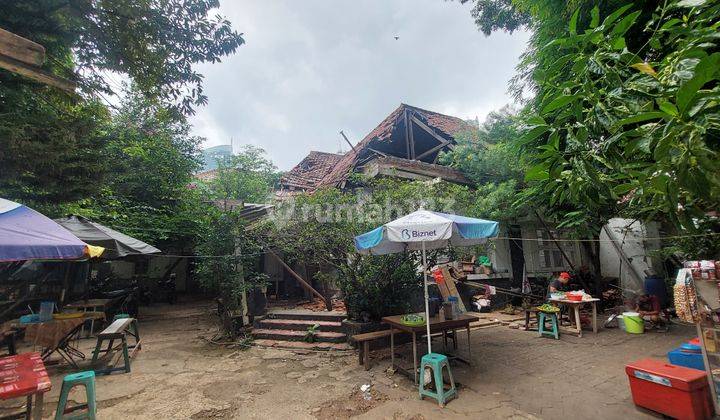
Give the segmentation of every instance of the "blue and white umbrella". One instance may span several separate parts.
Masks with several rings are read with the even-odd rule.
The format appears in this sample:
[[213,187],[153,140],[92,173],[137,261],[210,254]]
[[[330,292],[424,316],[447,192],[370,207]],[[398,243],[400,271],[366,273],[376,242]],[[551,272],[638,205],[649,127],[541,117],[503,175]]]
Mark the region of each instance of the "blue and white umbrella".
[[428,353],[431,349],[427,280],[427,272],[426,249],[446,248],[450,245],[457,246],[471,246],[484,243],[488,238],[496,236],[499,228],[498,222],[430,211],[422,209],[416,211],[354,238],[355,246],[359,253],[371,255],[381,255],[413,250],[421,250],[423,261],[425,309],[427,328]]

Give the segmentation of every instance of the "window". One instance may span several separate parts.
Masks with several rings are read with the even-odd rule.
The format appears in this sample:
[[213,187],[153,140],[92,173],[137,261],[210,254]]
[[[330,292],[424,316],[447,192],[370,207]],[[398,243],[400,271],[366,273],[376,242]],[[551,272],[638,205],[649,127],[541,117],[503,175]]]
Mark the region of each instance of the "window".
[[[543,229],[537,229],[536,233],[538,240],[538,248],[539,264],[540,268],[555,271],[565,270],[570,268],[557,246],[551,239],[547,231]],[[574,242],[564,241],[560,241],[560,245],[570,260],[575,262],[575,257]],[[562,233],[552,230],[554,238],[562,238]]]

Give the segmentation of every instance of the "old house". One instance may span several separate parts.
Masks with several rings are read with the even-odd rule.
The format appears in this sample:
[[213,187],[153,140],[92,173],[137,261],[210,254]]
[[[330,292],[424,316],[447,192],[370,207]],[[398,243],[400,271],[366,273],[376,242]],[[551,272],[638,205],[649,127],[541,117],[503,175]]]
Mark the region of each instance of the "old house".
[[[387,176],[411,180],[429,180],[439,178],[449,182],[470,185],[470,181],[458,170],[437,164],[440,152],[451,150],[456,143],[456,136],[464,131],[477,130],[477,123],[404,104],[401,104],[348,152],[341,154],[313,151],[281,178],[275,197],[283,199],[301,192],[310,192],[323,187],[353,188],[351,174],[361,173],[371,177]],[[493,275],[476,274],[473,279],[508,287],[519,287],[524,274],[533,279],[548,278],[561,271],[577,270],[591,265],[591,259],[580,242],[566,239],[569,235],[546,224],[534,216],[529,216],[501,226],[500,237],[488,246],[487,253],[493,265]],[[288,297],[311,296],[313,289],[322,290],[324,286],[315,283],[312,270],[300,264],[291,268],[292,272],[280,262],[276,255],[266,255],[263,265],[272,285],[267,293],[275,298]],[[619,254],[606,241],[601,248],[603,266],[608,267],[622,266]],[[300,284],[298,277],[303,278],[312,288]],[[611,275],[613,268],[603,268],[603,272]],[[629,278],[626,272],[617,276],[625,279]]]

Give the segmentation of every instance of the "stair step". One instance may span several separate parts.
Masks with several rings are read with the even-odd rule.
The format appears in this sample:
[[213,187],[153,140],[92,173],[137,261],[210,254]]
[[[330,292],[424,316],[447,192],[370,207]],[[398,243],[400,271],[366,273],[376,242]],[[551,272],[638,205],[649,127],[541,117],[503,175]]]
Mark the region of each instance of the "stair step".
[[279,319],[304,320],[331,321],[329,322],[340,322],[347,318],[346,312],[330,311],[317,312],[305,310],[275,310],[268,313],[266,318]]
[[[255,339],[268,339],[275,340],[298,341],[303,341],[307,331],[288,330],[280,329],[260,329],[254,329],[252,334]],[[322,342],[329,342],[340,343],[347,340],[346,335],[338,332],[324,332],[320,331],[316,333],[316,340]]]
[[264,319],[258,322],[260,329],[279,329],[292,330],[307,331],[307,329],[315,325],[319,325],[319,331],[328,332],[342,332],[342,322],[319,320],[304,320],[282,319]]
[[253,343],[259,346],[269,347],[298,350],[345,350],[343,351],[354,350],[353,347],[346,343],[339,343],[319,342],[309,343],[301,341],[289,341],[265,339],[256,339]]

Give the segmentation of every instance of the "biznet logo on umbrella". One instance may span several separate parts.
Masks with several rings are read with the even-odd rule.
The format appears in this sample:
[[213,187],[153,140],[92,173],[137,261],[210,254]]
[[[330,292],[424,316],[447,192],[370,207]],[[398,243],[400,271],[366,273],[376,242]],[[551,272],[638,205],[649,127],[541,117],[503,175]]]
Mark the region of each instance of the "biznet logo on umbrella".
[[402,239],[406,240],[424,238],[432,238],[437,237],[437,231],[438,230],[434,229],[430,231],[404,229],[401,232]]

